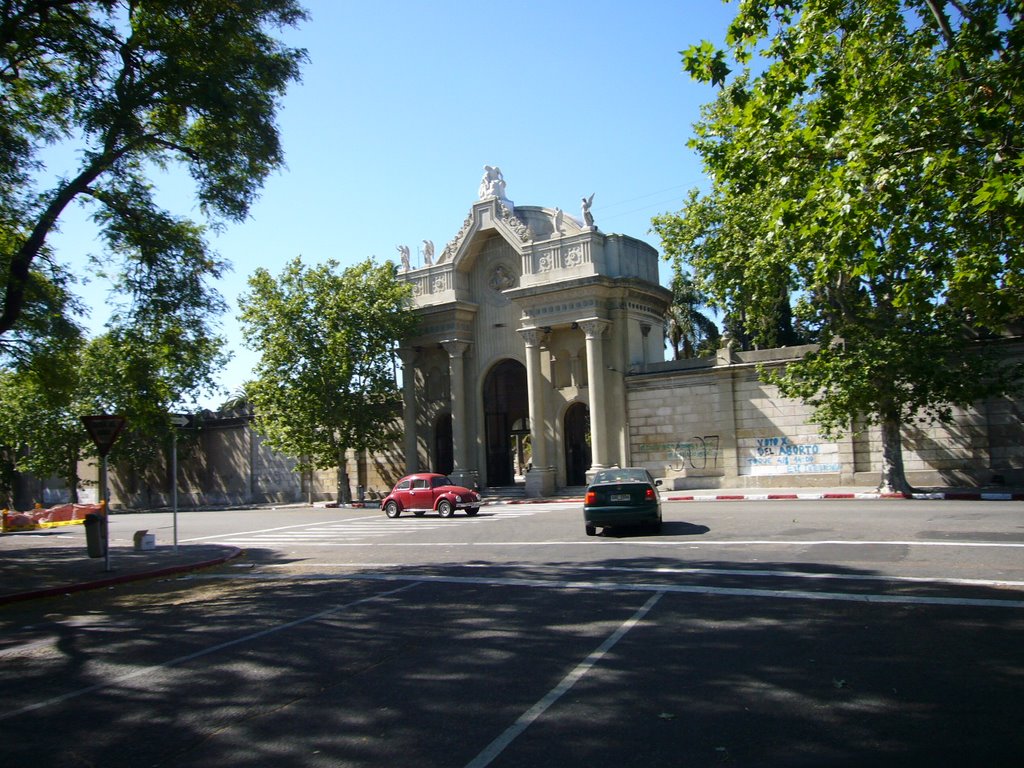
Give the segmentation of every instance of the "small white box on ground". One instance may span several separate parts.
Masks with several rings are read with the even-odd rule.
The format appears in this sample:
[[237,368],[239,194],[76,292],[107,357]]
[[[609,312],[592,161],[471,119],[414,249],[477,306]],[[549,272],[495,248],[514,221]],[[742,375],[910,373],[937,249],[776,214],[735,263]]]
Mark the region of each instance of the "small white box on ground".
[[137,551],[146,551],[155,550],[156,546],[155,539],[155,534],[151,534],[144,530],[135,532],[134,537],[134,549]]

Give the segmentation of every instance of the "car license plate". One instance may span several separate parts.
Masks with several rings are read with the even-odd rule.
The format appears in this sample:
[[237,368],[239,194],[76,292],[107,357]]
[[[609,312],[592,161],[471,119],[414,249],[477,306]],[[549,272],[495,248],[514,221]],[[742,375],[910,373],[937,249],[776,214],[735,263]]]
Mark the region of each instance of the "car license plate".
[[630,501],[630,494],[623,494],[610,494],[610,501],[615,502]]

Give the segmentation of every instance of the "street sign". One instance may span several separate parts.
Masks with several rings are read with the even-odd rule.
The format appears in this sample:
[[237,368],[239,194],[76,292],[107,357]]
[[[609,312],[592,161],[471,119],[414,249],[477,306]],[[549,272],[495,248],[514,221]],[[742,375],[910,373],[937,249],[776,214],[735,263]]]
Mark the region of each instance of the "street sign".
[[97,448],[101,457],[106,457],[124,427],[126,420],[123,416],[102,414],[104,415],[96,415],[82,416],[81,420]]
[[172,425],[179,427],[185,427],[189,425],[190,419],[188,415],[182,414],[170,414],[170,421]]

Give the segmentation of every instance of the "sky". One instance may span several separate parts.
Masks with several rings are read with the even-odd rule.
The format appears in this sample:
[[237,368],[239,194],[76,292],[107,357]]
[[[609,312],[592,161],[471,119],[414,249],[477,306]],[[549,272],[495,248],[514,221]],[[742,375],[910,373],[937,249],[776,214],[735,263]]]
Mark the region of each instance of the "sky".
[[[344,266],[369,258],[398,261],[397,245],[408,245],[416,266],[423,240],[433,240],[438,254],[457,233],[476,198],[484,164],[500,166],[507,184],[507,195],[515,204],[558,207],[578,217],[581,197],[594,195],[592,212],[601,231],[631,235],[661,248],[651,229],[651,216],[679,209],[689,188],[706,185],[697,156],[686,145],[702,104],[714,100],[712,87],[692,81],[682,69],[679,51],[706,38],[720,45],[736,7],[715,0],[522,0],[512,3],[470,3],[463,0],[304,0],[311,19],[281,36],[287,43],[309,51],[301,82],[290,87],[278,119],[287,166],[269,177],[247,220],[210,235],[210,246],[234,268],[216,285],[230,306],[219,327],[234,357],[219,377],[223,391],[202,399],[201,406],[215,408],[250,378],[258,356],[245,348],[236,314],[248,277],[260,267],[277,276],[296,255],[310,265],[334,259]],[[61,260],[81,266],[102,249],[93,229],[71,213],[53,243]],[[187,174],[172,171],[156,180],[173,213],[201,219]],[[79,290],[91,308],[89,324],[98,334],[105,318],[103,284],[96,280]],[[668,283],[668,264],[662,268],[662,282]]]

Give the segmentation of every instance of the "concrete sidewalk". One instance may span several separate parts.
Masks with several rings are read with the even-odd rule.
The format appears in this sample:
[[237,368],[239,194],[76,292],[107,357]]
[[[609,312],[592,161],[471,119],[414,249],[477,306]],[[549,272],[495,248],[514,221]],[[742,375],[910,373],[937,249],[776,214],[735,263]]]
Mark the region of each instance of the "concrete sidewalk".
[[144,579],[166,576],[220,564],[240,554],[238,548],[216,545],[179,545],[176,552],[173,545],[162,545],[150,551],[135,551],[132,540],[112,539],[110,545],[110,571],[105,557],[90,558],[87,553],[84,527],[80,525],[0,535],[0,605],[26,600],[56,596]]
[[[965,488],[939,487],[918,489],[910,496],[899,494],[881,494],[873,487],[844,486],[840,487],[802,488],[758,488],[661,490],[662,501],[692,501],[696,502],[729,501],[880,499],[961,500],[1024,501],[1024,489],[998,486],[983,488]],[[584,489],[580,488],[561,496],[539,499],[488,499],[488,504],[497,502],[519,504],[554,502],[583,502]]]
[[912,495],[879,493],[874,487],[846,487],[822,488],[753,488],[728,490],[720,489],[662,491],[662,498],[666,501],[731,501],[853,499],[892,499],[1024,501],[1024,489],[1001,487],[977,488],[918,488]]

